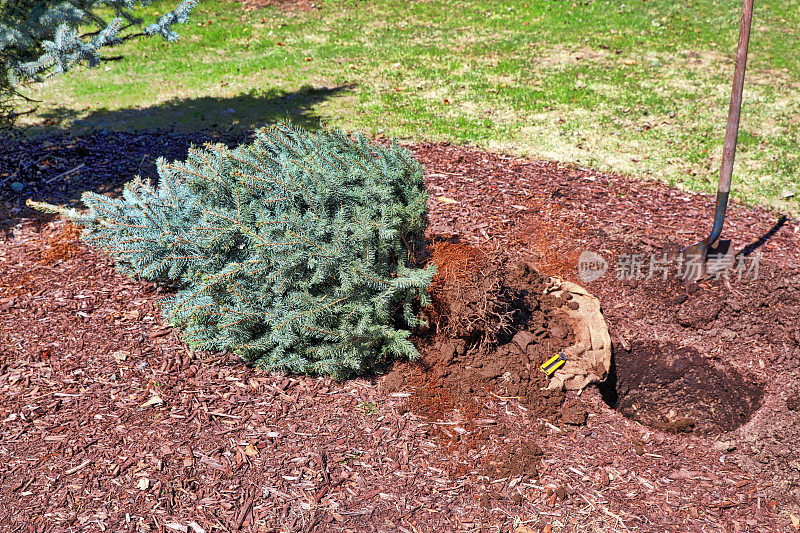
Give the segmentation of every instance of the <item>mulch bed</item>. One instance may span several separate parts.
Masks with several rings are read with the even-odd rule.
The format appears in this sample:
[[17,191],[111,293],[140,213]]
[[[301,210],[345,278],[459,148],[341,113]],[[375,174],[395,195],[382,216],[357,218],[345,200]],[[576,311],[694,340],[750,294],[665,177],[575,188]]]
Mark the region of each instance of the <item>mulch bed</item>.
[[185,159],[189,145],[201,145],[207,142],[226,142],[230,147],[244,141],[243,137],[228,138],[215,131],[191,134],[161,131],[129,133],[121,132],[96,131],[81,135],[67,135],[50,138],[0,139],[0,227],[0,231],[5,231],[23,218],[38,217],[33,210],[25,206],[25,198],[40,198],[56,204],[79,208],[81,192],[88,190],[103,193],[120,192],[124,184],[137,174],[148,177],[156,177],[156,161],[160,157],[170,160]]
[[[465,397],[432,387],[418,367],[403,374],[407,381],[384,386],[385,376],[346,381],[257,373],[226,354],[189,353],[174,331],[162,324],[158,306],[160,288],[121,277],[106,258],[82,246],[69,224],[34,216],[22,204],[24,198],[73,203],[81,189],[113,191],[138,170],[152,176],[152,161],[141,162],[142,154],[181,156],[196,137],[154,133],[57,136],[5,146],[0,162],[0,207],[6,220],[0,262],[0,522],[13,531],[517,531],[791,531],[798,504],[800,387],[800,228],[790,219],[765,236],[777,217],[765,211],[733,204],[725,233],[761,255],[759,277],[703,282],[689,289],[672,278],[623,276],[627,254],[673,254],[680,246],[698,241],[707,229],[712,198],[578,167],[496,155],[444,144],[410,145],[429,172],[431,231],[483,249],[491,259],[524,262],[584,285],[601,299],[612,336],[617,364],[616,382],[565,396],[572,418],[549,417],[504,394],[475,390]],[[756,395],[719,401],[708,394],[688,397],[652,396],[629,418],[611,407],[643,403],[629,391],[641,391],[671,372],[688,389],[708,393],[703,384],[729,383],[731,392],[746,384]],[[577,277],[577,258],[586,249],[602,255],[611,264],[607,276],[585,284]],[[743,425],[724,408],[749,402],[755,402],[756,413]],[[651,375],[634,362],[641,357],[664,369]],[[2,181],[16,171],[21,194]],[[692,418],[698,427],[657,425]],[[61,175],[83,163],[92,171]]]

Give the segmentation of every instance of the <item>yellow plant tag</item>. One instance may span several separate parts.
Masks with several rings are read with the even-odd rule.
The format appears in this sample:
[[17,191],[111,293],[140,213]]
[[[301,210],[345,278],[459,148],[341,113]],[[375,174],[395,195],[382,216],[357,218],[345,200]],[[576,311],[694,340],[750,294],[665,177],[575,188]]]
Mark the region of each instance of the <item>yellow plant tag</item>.
[[549,376],[559,368],[566,362],[566,357],[562,351],[561,353],[557,354],[549,359],[539,367],[543,372]]

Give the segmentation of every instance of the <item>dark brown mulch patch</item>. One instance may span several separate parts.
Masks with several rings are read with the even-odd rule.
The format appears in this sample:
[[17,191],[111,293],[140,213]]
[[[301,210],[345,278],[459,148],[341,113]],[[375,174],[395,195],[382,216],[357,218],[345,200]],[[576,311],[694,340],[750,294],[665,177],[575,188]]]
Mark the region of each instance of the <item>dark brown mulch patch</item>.
[[245,140],[240,136],[232,137],[213,131],[198,133],[184,133],[163,131],[153,132],[118,132],[96,131],[82,135],[73,135],[66,133],[18,139],[0,137],[0,232],[6,231],[21,219],[28,218],[50,220],[25,205],[25,200],[29,198],[79,208],[81,192],[88,190],[109,194],[120,193],[123,184],[138,174],[156,179],[156,160],[160,157],[170,160],[184,160],[191,145],[199,146],[207,142],[221,142],[233,146]]
[[[63,224],[17,219],[0,247],[0,432],[0,522],[13,530],[86,531],[215,531],[505,531],[524,525],[536,532],[550,525],[553,531],[783,531],[790,528],[797,466],[791,451],[800,441],[792,399],[800,390],[798,346],[798,230],[795,220],[784,224],[759,250],[764,252],[759,279],[702,284],[693,292],[664,280],[616,279],[616,259],[630,251],[667,250],[674,241],[696,242],[705,228],[693,224],[710,210],[711,198],[589,170],[505,157],[444,145],[413,146],[428,168],[432,230],[485,249],[491,257],[533,263],[541,273],[558,273],[577,282],[574,259],[587,248],[611,260],[610,275],[585,285],[602,299],[614,341],[635,355],[641,346],[690,346],[706,361],[765,385],[761,408],[739,430],[711,436],[660,431],[631,420],[607,406],[597,388],[566,396],[580,426],[539,418],[526,404],[499,393],[472,396],[474,427],[461,427],[447,410],[428,419],[407,408],[411,390],[386,391],[380,379],[345,382],[257,373],[222,354],[190,354],[159,317],[157,288],[122,278],[104,258],[74,242],[74,232]],[[727,231],[740,246],[757,240],[775,221],[769,213],[734,205]],[[43,183],[80,164],[86,155],[63,149],[58,169],[45,169],[35,183]],[[98,161],[120,157],[113,145],[84,143]],[[441,426],[455,436],[452,442],[442,438]],[[452,387],[439,387],[436,393],[446,397]]]

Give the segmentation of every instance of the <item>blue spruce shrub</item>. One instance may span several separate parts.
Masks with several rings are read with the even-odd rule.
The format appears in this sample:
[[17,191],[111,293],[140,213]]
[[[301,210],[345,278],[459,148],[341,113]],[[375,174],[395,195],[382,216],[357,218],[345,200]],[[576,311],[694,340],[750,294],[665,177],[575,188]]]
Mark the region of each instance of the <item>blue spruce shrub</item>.
[[368,371],[391,356],[418,357],[418,352],[409,340],[410,329],[418,325],[417,308],[428,304],[427,290],[435,268],[415,268],[411,253],[421,244],[428,219],[422,169],[409,152],[395,144],[386,148],[329,128],[316,134],[284,123],[258,131],[254,142],[232,150],[220,144],[190,150],[187,162],[158,161],[159,183],[157,187],[137,177],[126,185],[120,200],[89,192],[83,194],[87,213],[29,201],[40,209],[58,212],[86,228],[83,239],[113,256],[122,272],[142,279],[178,285],[177,295],[161,303],[166,320],[182,328],[184,340],[192,347],[210,350],[231,350],[262,368],[334,375],[338,378]]

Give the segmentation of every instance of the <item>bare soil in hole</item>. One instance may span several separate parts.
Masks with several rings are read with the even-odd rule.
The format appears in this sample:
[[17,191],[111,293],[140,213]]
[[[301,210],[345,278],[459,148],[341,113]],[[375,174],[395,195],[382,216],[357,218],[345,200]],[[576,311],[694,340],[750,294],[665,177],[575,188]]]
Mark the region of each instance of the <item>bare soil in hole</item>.
[[[600,298],[615,346],[638,346],[651,351],[691,348],[714,368],[733,369],[748,383],[764,385],[761,407],[738,430],[708,434],[661,431],[626,417],[608,406],[595,388],[565,395],[564,403],[583,415],[583,426],[565,423],[563,408],[548,420],[502,389],[465,393],[451,386],[438,386],[422,371],[416,377],[443,401],[422,404],[441,412],[414,411],[413,381],[389,390],[382,377],[344,382],[258,373],[225,354],[189,354],[175,332],[160,321],[158,288],[123,278],[105,258],[82,246],[64,224],[35,216],[23,206],[26,197],[55,202],[74,201],[84,189],[111,191],[135,173],[154,176],[148,154],[181,154],[201,137],[153,132],[63,136],[5,144],[0,151],[0,177],[14,175],[25,187],[21,194],[0,183],[0,296],[0,521],[14,530],[77,531],[156,531],[200,527],[208,531],[514,531],[521,523],[534,531],[759,532],[792,531],[798,514],[800,425],[800,224],[732,202],[725,232],[739,249],[763,253],[759,278],[703,283],[689,291],[671,278],[634,280],[617,277],[617,265],[626,253],[667,253],[705,237],[714,198],[589,169],[494,154],[442,144],[408,145],[426,165],[432,235],[459,236],[461,244],[485,251],[489,265],[527,263],[543,274],[556,274],[582,285]],[[576,259],[587,248],[609,260],[609,275],[588,284],[577,278]],[[93,171],[67,180],[56,176],[83,163]]]
[[609,403],[627,417],[658,430],[701,434],[722,433],[735,429],[746,423],[761,405],[763,387],[737,370],[725,367],[701,356],[695,349],[668,342],[662,344],[634,342],[627,349],[618,345],[614,351],[615,371],[608,383],[601,385],[601,389],[608,390]]

